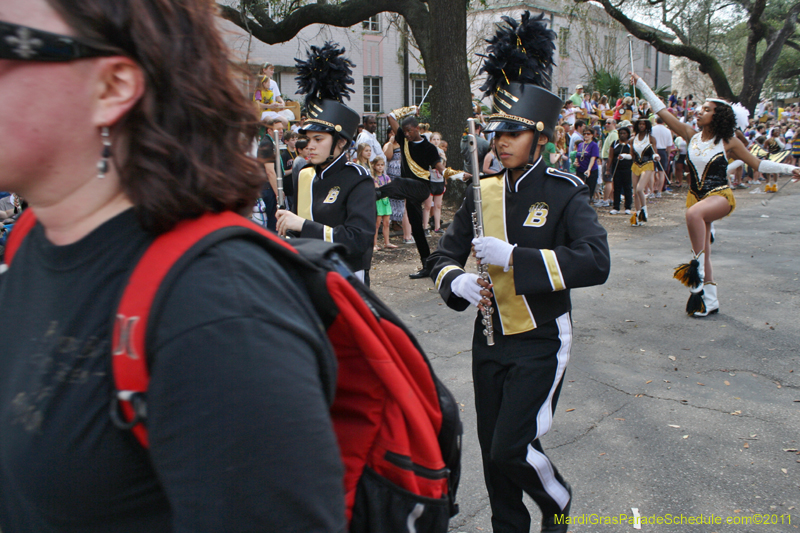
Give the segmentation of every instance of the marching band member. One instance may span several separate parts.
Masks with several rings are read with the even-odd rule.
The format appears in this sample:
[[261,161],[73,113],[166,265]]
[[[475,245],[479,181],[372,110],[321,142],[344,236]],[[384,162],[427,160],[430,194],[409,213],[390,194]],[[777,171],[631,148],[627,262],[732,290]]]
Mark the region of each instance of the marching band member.
[[375,193],[370,171],[347,160],[346,153],[355,136],[360,119],[358,113],[342,103],[343,97],[349,98],[352,63],[342,56],[344,49],[329,41],[321,49],[311,45],[307,61],[297,61],[300,94],[305,94],[309,117],[300,132],[308,137],[309,164],[300,171],[294,191],[292,211],[278,210],[277,232],[284,236],[290,232],[302,238],[313,238],[343,244],[347,250],[344,260],[359,279],[368,285],[376,216]]
[[[492,307],[498,311],[491,316],[496,344],[489,347],[483,333],[482,314],[478,313],[473,341],[473,374],[479,435],[486,483],[492,508],[492,523],[495,533],[530,531],[530,516],[522,498],[525,491],[543,511],[542,532],[566,532],[572,491],[543,451],[539,439],[549,431],[570,354],[572,339],[570,288],[604,284],[610,268],[607,235],[589,204],[588,187],[577,177],[546,166],[540,156],[543,145],[553,137],[562,101],[549,91],[555,33],[547,28],[543,16],[533,17],[525,11],[521,23],[507,17],[491,41],[482,71],[489,75],[483,90],[493,98],[494,114],[489,117],[486,131],[495,133],[496,150],[505,170],[480,180],[485,237],[473,239],[474,192],[471,186],[462,206],[427,263],[436,286],[448,306],[461,312],[471,306]],[[473,247],[478,259],[488,266],[489,282],[463,269]]]
[[793,166],[756,158],[735,135],[737,124],[746,126],[749,112],[739,104],[733,104],[720,98],[708,98],[695,114],[700,132],[681,122],[667,111],[664,104],[638,75],[632,74],[631,80],[649,102],[653,110],[673,132],[685,139],[688,144],[687,155],[687,164],[690,174],[690,188],[687,198],[686,222],[692,247],[692,261],[676,268],[674,277],[690,288],[690,297],[687,303],[686,311],[690,316],[703,317],[719,311],[719,303],[710,260],[710,245],[712,237],[712,223],[732,213],[735,207],[735,200],[727,178],[729,157],[739,160],[763,173],[777,173],[792,174],[794,178],[800,178],[800,168]]

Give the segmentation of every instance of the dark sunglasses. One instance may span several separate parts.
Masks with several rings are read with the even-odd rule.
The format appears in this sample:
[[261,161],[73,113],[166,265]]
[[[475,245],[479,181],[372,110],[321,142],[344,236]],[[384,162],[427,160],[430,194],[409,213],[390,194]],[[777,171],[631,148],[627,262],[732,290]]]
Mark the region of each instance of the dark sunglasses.
[[0,21],[0,59],[49,62],[63,62],[86,58],[119,55],[118,51],[104,50],[85,44],[71,37],[65,36],[6,22]]

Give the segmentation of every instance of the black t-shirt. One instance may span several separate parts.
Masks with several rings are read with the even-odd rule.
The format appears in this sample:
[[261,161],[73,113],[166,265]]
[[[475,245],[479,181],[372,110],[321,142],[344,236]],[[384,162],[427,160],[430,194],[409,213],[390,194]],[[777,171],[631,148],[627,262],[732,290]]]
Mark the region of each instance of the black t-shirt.
[[113,312],[130,267],[151,241],[130,210],[103,224],[79,242],[62,247],[51,244],[38,224],[23,242],[10,269],[0,276],[0,304],[6,312],[0,326],[0,528],[4,532],[58,532],[173,533],[237,531],[341,531],[345,529],[342,468],[322,386],[318,359],[331,355],[305,292],[260,246],[240,238],[221,242],[193,261],[180,276],[166,299],[148,358],[152,378],[147,392],[150,451],[143,449],[131,433],[113,426],[108,413],[112,387],[109,344]]
[[[395,137],[396,142],[400,145],[401,161],[401,177],[407,177],[425,180],[429,180],[429,169],[434,166],[441,160],[437,148],[423,136],[421,141],[417,142],[412,142],[405,138],[403,130],[399,127],[396,132]],[[419,173],[414,173],[415,164],[408,162],[406,152],[406,143],[408,146],[408,151],[414,163],[415,163]]]

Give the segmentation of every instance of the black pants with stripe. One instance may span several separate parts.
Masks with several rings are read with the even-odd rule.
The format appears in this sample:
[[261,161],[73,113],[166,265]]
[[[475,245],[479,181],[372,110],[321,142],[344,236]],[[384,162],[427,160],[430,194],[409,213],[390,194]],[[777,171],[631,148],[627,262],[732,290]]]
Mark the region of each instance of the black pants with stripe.
[[430,250],[423,226],[423,220],[422,203],[427,200],[430,195],[430,186],[428,182],[413,178],[401,178],[394,178],[390,183],[380,187],[380,195],[391,199],[406,200],[406,210],[414,239],[422,263],[422,267],[426,269],[426,263]]
[[478,429],[485,479],[492,509],[492,526],[495,533],[530,531],[531,518],[523,500],[523,492],[528,493],[541,509],[543,516],[550,516],[561,512],[569,501],[569,495],[558,471],[543,452],[539,439],[550,429],[571,349],[572,333],[570,313],[566,313],[558,318],[526,333],[505,337],[495,329],[495,346],[487,346],[479,315],[473,342],[473,373]]

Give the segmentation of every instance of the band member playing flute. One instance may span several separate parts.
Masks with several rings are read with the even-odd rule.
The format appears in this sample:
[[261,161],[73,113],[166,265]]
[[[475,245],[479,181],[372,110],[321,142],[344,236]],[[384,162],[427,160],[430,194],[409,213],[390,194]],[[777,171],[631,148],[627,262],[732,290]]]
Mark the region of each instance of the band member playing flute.
[[[489,117],[486,131],[495,132],[495,150],[505,170],[481,179],[484,238],[473,238],[474,193],[469,187],[465,201],[427,264],[436,286],[448,306],[461,312],[471,306],[493,307],[494,346],[487,344],[481,312],[476,315],[473,343],[473,375],[479,439],[492,512],[492,526],[495,533],[530,531],[530,516],[523,500],[523,491],[531,496],[542,511],[542,532],[566,532],[572,491],[543,451],[539,439],[549,431],[570,354],[572,339],[570,288],[604,284],[610,265],[607,236],[589,203],[588,187],[577,177],[546,166],[539,155],[545,143],[553,137],[562,101],[549,91],[555,33],[547,28],[545,19],[524,12],[521,23],[506,16],[491,41],[482,70],[489,75],[482,89],[493,99],[494,114]],[[463,268],[473,248],[478,259],[489,267],[489,282]]]
[[[370,170],[347,161],[347,149],[354,139],[360,118],[357,112],[342,103],[343,96],[349,98],[352,62],[342,57],[344,49],[337,49],[338,45],[328,42],[321,48],[311,46],[307,61],[298,61],[298,79],[302,93],[307,95],[306,100],[309,117],[300,133],[308,137],[309,165],[300,171],[294,191],[291,211],[280,209],[277,214],[277,231],[281,236],[290,233],[303,238],[315,238],[343,244],[347,250],[344,260],[357,277],[369,286],[369,270],[372,258],[376,216],[375,191]],[[329,67],[335,61],[337,68]]]

